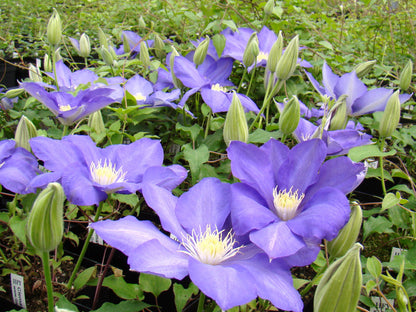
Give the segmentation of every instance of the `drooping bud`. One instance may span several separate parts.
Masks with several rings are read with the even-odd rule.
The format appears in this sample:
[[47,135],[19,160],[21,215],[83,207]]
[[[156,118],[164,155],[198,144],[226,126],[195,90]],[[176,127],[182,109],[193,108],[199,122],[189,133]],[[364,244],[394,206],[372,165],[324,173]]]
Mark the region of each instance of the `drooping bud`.
[[114,63],[114,59],[112,54],[108,49],[103,46],[101,46],[100,50],[101,56],[106,64],[106,65],[111,66],[113,66]]
[[90,41],[88,35],[84,33],[83,33],[80,38],[79,45],[79,55],[82,57],[86,58],[90,55],[91,49]]
[[165,44],[158,34],[155,34],[154,43],[154,45],[155,53],[158,58],[162,58],[166,56],[166,53],[164,49],[165,45]]
[[387,102],[386,107],[381,119],[379,127],[379,135],[382,137],[390,137],[399,124],[401,111],[399,95],[399,90],[395,91],[390,97]]
[[350,214],[350,218],[347,224],[341,229],[336,238],[331,241],[327,242],[328,251],[331,256],[338,258],[344,255],[353,245],[357,240],[361,228],[362,222],[362,209],[358,203],[353,203]]
[[61,184],[54,182],[48,185],[37,197],[29,214],[27,225],[27,235],[32,245],[39,251],[48,252],[56,248],[62,240],[63,234],[63,207],[65,196]]
[[130,53],[131,47],[130,49],[130,44],[128,39],[127,36],[123,35],[123,47],[124,53]]
[[359,299],[362,282],[362,273],[360,257],[360,250],[363,248],[361,244],[356,243],[345,255],[334,262],[326,269],[316,289],[314,297],[314,312],[335,312],[356,311],[356,307]]
[[295,70],[297,63],[298,56],[299,52],[299,38],[297,34],[290,42],[285,51],[283,55],[279,60],[277,65],[275,75],[281,80],[288,80]]
[[175,48],[173,47],[175,46],[171,46],[172,50],[169,60],[170,69],[173,83],[176,89],[177,88],[181,88],[182,86],[182,84],[180,80],[178,79],[174,73],[174,60],[176,56],[179,56],[179,54]]
[[372,61],[363,62],[355,67],[354,70],[355,71],[358,78],[361,78],[368,74],[372,69],[376,63],[377,62],[376,60],[372,60]]
[[400,89],[403,91],[407,90],[409,87],[412,79],[413,67],[413,62],[409,59],[405,66],[400,75],[399,84]]
[[199,44],[195,51],[193,58],[193,62],[198,66],[203,63],[205,59],[207,54],[210,41],[210,38],[208,37],[201,42]]
[[101,112],[101,110],[99,110],[89,115],[88,120],[88,125],[91,129],[93,131],[98,134],[105,132],[105,127]]
[[29,142],[30,139],[37,136],[37,130],[35,126],[27,117],[23,115],[19,121],[15,133],[15,137],[16,147],[22,147],[31,152],[31,148]]
[[107,37],[102,29],[99,26],[98,30],[98,34],[99,42],[100,46],[104,46],[107,50],[108,48],[108,42]]
[[235,92],[233,92],[233,96],[232,101],[226,116],[224,126],[223,133],[223,137],[225,142],[228,147],[232,140],[236,141],[247,142],[249,133],[248,132],[248,127],[246,118],[244,110],[240,100]]
[[45,72],[51,72],[53,71],[52,62],[49,56],[49,54],[45,54],[43,63],[43,67]]
[[267,16],[271,15],[273,12],[275,4],[274,0],[268,0],[264,7],[264,14]]
[[14,88],[9,90],[5,93],[5,97],[10,98],[8,99],[12,99],[16,97],[17,97],[24,92],[24,89],[22,88]]
[[283,36],[281,31],[280,30],[277,39],[272,46],[269,53],[266,69],[273,73],[275,72],[278,63],[282,55],[283,49]]
[[55,8],[54,7],[52,15],[49,20],[47,27],[47,37],[49,44],[53,46],[57,46],[60,43],[62,35],[62,27],[61,20],[59,14]]
[[29,69],[28,67],[29,74],[29,78],[34,82],[42,82],[42,76],[39,67],[40,66],[37,58],[37,66],[32,65],[34,64],[29,64]]
[[146,28],[146,24],[142,16],[140,16],[138,23],[139,28],[144,29]]
[[345,129],[346,126],[348,121],[348,115],[346,99],[348,97],[345,95],[341,95],[335,103],[331,109],[331,117],[329,130],[340,130]]
[[246,68],[251,66],[257,58],[257,57],[259,53],[259,44],[257,34],[256,32],[255,32],[251,34],[251,35],[246,46],[243,56],[243,63],[246,67]]
[[281,115],[280,114],[279,123],[279,129],[283,134],[288,135],[289,135],[295,131],[298,125],[300,118],[300,104],[298,98],[294,95],[286,104]]
[[140,44],[140,55],[139,57],[142,64],[146,68],[150,66],[151,62],[150,63],[150,58],[146,42],[145,41],[141,41]]

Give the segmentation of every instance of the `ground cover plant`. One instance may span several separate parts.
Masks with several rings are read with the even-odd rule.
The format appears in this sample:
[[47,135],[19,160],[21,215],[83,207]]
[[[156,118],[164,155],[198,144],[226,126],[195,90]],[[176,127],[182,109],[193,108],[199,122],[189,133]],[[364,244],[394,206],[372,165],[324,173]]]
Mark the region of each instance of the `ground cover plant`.
[[[12,9],[25,13],[24,19],[10,13],[11,1],[3,1],[0,6],[2,16],[0,54],[5,64],[11,63],[25,69],[27,77],[1,90],[0,171],[1,198],[0,217],[0,299],[18,304],[9,311],[342,311],[413,311],[416,305],[415,246],[416,229],[415,144],[413,67],[414,51],[413,1],[269,1],[215,1],[211,3],[180,1],[104,1],[98,8],[96,2],[45,2],[34,8],[32,1],[23,1]],[[39,60],[29,65],[28,57]]]

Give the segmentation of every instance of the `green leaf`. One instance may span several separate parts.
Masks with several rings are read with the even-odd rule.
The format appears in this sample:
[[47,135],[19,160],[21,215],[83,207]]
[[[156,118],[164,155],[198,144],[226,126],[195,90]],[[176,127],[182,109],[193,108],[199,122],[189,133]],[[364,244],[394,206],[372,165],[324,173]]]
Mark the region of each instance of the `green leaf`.
[[232,29],[231,30],[235,32],[238,29],[236,24],[235,24],[233,20],[222,20],[222,24],[224,24],[228,27]]
[[183,152],[185,160],[187,160],[189,164],[191,172],[192,178],[193,183],[196,182],[199,176],[201,169],[202,164],[208,161],[209,159],[209,151],[207,146],[202,144],[199,148],[195,149],[191,149],[193,148],[188,144],[183,147]]
[[297,278],[293,278],[293,287],[294,285],[295,289],[298,289],[310,282],[310,280],[303,279]]
[[98,309],[91,311],[92,312],[115,312],[113,311],[122,312],[136,312],[141,311],[149,307],[150,307],[150,305],[143,302],[138,301],[134,300],[126,300],[128,301],[123,301],[117,304],[106,302]]
[[106,277],[103,282],[103,286],[107,287],[113,290],[115,294],[119,297],[123,299],[136,299],[143,300],[144,296],[142,291],[139,285],[134,283],[127,283],[122,276],[117,277],[113,275],[109,275],[111,276]]
[[319,44],[328,49],[333,50],[333,47],[331,43],[327,41],[320,41]]
[[23,219],[21,217],[17,216],[13,216],[9,221],[9,225],[14,234],[24,245],[27,245],[26,230],[26,228],[27,218]]
[[226,40],[224,35],[221,34],[217,34],[212,37],[212,42],[216,50],[218,57],[220,57],[224,49]]
[[371,275],[375,278],[379,278],[382,272],[382,265],[379,259],[378,259],[374,256],[373,256],[367,259],[367,269]]
[[392,193],[388,193],[383,199],[382,203],[382,207],[381,212],[395,206],[400,203],[400,196],[398,199],[396,195]]
[[176,130],[182,131],[190,134],[192,142],[195,142],[199,134],[201,133],[202,129],[198,124],[195,124],[191,126],[184,126],[179,123],[177,123],[176,126]]
[[171,280],[166,278],[161,277],[154,275],[149,274],[141,273],[139,279],[139,283],[143,290],[143,291],[151,293],[156,297],[157,297],[163,292],[167,290],[168,290],[171,285]]
[[88,281],[96,274],[96,266],[94,266],[86,269],[79,274],[75,280],[73,284],[75,289],[78,290],[85,286]]
[[258,143],[263,144],[270,140],[271,138],[278,139],[282,137],[282,133],[280,131],[276,131],[272,132],[266,131],[262,129],[256,129],[255,131],[250,134],[249,135],[248,143]]
[[374,144],[370,145],[368,145],[358,146],[353,148],[349,150],[348,157],[352,160],[356,162],[358,162],[364,159],[371,157],[381,157],[392,156],[396,154],[396,150],[392,150],[388,152],[381,152],[378,146]]
[[58,294],[54,295],[59,298],[55,305],[57,308],[64,309],[71,311],[77,312],[79,311],[77,307],[73,304],[63,295],[58,293]]
[[192,296],[197,294],[199,290],[193,283],[190,283],[189,287],[186,289],[180,284],[175,283],[173,286],[173,290],[175,295],[175,302],[176,310],[179,311],[183,311],[183,309],[188,301]]
[[392,227],[393,223],[382,216],[379,216],[375,218],[374,217],[370,217],[363,225],[363,240],[365,240],[370,234],[375,233],[393,233]]
[[138,198],[137,194],[120,194],[114,193],[113,192],[112,197],[120,202],[125,204],[133,208],[137,205],[139,201],[139,196]]

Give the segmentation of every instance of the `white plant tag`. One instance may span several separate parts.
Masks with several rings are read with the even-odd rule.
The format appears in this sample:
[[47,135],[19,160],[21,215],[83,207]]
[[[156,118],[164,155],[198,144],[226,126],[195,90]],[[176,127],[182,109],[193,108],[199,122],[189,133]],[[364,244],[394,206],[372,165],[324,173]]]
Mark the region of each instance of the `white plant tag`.
[[398,255],[401,255],[403,251],[405,251],[404,249],[396,248],[398,247],[393,247],[391,251],[390,263],[391,262],[392,262],[394,257]]
[[[102,238],[94,231],[90,239],[90,242],[93,243],[101,245],[104,245],[104,242]],[[87,230],[91,231],[92,229],[90,228]],[[89,222],[90,225],[93,222]],[[100,217],[99,219],[101,219]]]
[[26,309],[26,305],[24,289],[24,280],[23,276],[11,273],[10,275],[12,292],[13,303],[21,307],[22,308]]
[[[384,312],[388,310],[389,308],[389,306],[385,300],[380,297],[376,296],[372,296],[371,299],[375,306],[370,308],[370,312]],[[392,306],[394,306],[394,300],[392,299],[387,299]]]

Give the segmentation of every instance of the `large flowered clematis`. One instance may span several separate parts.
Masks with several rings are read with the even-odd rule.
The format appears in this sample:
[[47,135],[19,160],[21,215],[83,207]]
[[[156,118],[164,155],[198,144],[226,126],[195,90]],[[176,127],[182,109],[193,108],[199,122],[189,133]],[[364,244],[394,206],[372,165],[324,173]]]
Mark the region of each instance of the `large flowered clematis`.
[[280,142],[273,139],[260,147],[236,141],[231,143],[227,150],[231,163],[232,174],[242,182],[232,185],[233,198],[232,203],[232,219],[235,231],[239,235],[249,234],[250,240],[265,251],[271,259],[280,258],[286,258],[290,265],[307,265],[314,261],[320,249],[319,245],[322,239],[332,240],[348,220],[350,212],[349,203],[345,195],[353,190],[364,179],[365,173],[364,165],[360,163],[354,163],[347,157],[339,157],[326,161],[327,147],[322,140],[316,139],[300,143],[291,149]]
[[[191,88],[184,95],[179,104],[181,107],[185,104],[189,97],[199,91],[204,101],[211,109],[213,113],[226,112],[231,104],[233,94],[227,90],[227,87],[233,86],[232,82],[227,79],[232,72],[233,62],[232,58],[222,58],[215,60],[209,56],[206,57],[203,63],[196,68],[195,64],[186,58],[181,56],[176,56],[174,62],[174,72],[176,76],[186,87]],[[255,103],[249,98],[242,94],[237,94],[243,106],[246,111],[251,111],[258,113],[259,109]]]
[[4,140],[0,142],[0,184],[7,189],[15,193],[25,194],[35,192],[34,188],[29,187],[29,182],[39,173],[37,159],[25,149],[21,147],[16,147],[16,142],[12,140]]
[[[334,100],[338,100],[341,96],[346,95],[347,113],[351,116],[358,116],[384,110],[389,98],[393,93],[393,90],[384,88],[377,88],[368,90],[364,83],[357,77],[355,71],[339,76],[333,73],[330,67],[324,62],[322,70],[322,80],[323,86],[321,86],[317,80],[310,73],[306,72],[306,74],[317,92]],[[408,94],[401,94],[400,99],[401,103],[405,102],[412,96]]]
[[268,258],[259,248],[235,235],[230,224],[230,185],[222,182],[215,178],[205,178],[178,198],[172,195],[169,191],[152,184],[146,184],[143,189],[143,194],[147,203],[158,214],[163,228],[172,234],[173,239],[164,234],[149,221],[140,221],[131,216],[115,221],[108,220],[94,223],[90,226],[110,245],[120,250],[128,256],[128,263],[133,270],[181,280],[188,275],[192,281],[205,294],[213,299],[224,310],[250,302],[258,296],[270,300],[277,308],[289,311],[302,311],[302,302],[298,293],[293,287],[290,272],[285,264],[278,261],[270,262]]
[[97,205],[102,201],[106,199],[109,193],[134,193],[142,188],[143,184],[147,182],[160,185],[170,190],[180,184],[186,177],[187,173],[185,169],[178,165],[167,167],[162,167],[164,155],[160,141],[144,138],[127,145],[123,144],[113,145],[103,148],[98,148],[89,136],[77,135],[64,136],[62,140],[56,140],[44,137],[37,137],[30,140],[31,149],[37,157],[44,162],[44,167],[51,172],[37,176],[30,184],[34,187],[43,187],[52,181],[59,181],[62,185],[69,201],[77,205]]

